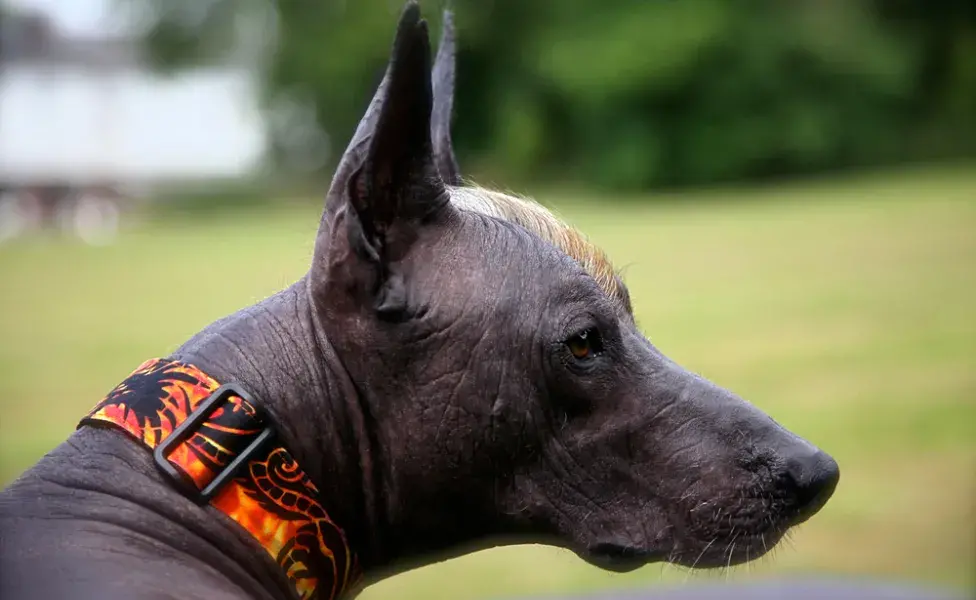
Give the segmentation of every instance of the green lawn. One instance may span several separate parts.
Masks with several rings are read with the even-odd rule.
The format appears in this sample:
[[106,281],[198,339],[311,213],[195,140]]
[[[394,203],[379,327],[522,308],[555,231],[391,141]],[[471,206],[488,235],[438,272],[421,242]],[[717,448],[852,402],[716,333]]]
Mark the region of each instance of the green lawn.
[[[670,195],[662,204],[643,204],[560,195],[559,211],[606,248],[626,273],[642,328],[657,345],[679,362],[748,398],[790,428],[831,452],[841,465],[842,479],[833,501],[768,559],[730,572],[704,575],[654,565],[628,575],[606,575],[563,551],[525,546],[484,552],[387,580],[367,591],[362,598],[453,599],[637,585],[651,582],[794,572],[862,573],[971,586],[976,555],[976,227],[976,169],[928,170],[752,189],[720,190]],[[35,238],[0,247],[0,482],[8,481],[66,436],[86,409],[145,358],[165,354],[208,322],[276,291],[300,276],[308,264],[319,208],[294,206],[228,217],[157,221],[131,227],[113,247],[93,248],[54,238]]]

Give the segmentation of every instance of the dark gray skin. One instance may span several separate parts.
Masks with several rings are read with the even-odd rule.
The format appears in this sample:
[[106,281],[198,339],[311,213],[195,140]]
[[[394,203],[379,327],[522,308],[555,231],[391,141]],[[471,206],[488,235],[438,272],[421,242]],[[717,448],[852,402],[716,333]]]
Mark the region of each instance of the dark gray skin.
[[[458,178],[448,133],[453,82],[453,37],[446,37],[432,87],[428,30],[413,2],[402,14],[389,70],[334,176],[308,275],[278,295],[210,325],[172,355],[198,366],[220,381],[241,383],[272,413],[282,439],[322,492],[328,513],[344,528],[370,582],[410,568],[484,547],[530,541],[565,546],[593,564],[622,572],[661,559],[700,567],[732,565],[761,556],[790,528],[810,517],[826,503],[838,480],[838,467],[829,456],[783,428],[754,406],[675,364],[648,342],[621,303],[612,301],[580,266],[561,251],[517,225],[454,208],[444,183]],[[159,477],[148,452],[117,432],[81,428],[0,494],[0,595],[6,600],[45,598],[289,598],[285,577],[254,542],[210,507],[199,507]],[[575,359],[567,343],[586,331],[593,351],[586,359]]]

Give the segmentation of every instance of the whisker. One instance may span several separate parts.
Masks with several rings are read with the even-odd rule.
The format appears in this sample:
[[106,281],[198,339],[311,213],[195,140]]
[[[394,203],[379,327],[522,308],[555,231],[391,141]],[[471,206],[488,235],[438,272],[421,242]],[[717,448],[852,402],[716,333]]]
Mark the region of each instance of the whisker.
[[718,538],[712,538],[706,545],[698,556],[693,563],[686,575],[683,583],[687,583],[687,581],[695,567],[710,547]]
[[733,541],[730,546],[727,563],[724,575],[725,581],[727,584],[729,580],[729,574],[731,567],[731,562],[732,556],[734,552],[735,543]]
[[724,574],[726,582],[728,582],[731,565],[732,557],[734,553],[735,543],[739,536],[738,534],[734,535],[730,544],[728,556],[727,563]]

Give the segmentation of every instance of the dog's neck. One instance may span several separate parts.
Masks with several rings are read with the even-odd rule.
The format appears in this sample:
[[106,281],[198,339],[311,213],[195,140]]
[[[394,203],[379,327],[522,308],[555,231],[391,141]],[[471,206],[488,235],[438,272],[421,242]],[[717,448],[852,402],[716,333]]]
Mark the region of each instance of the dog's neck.
[[[220,384],[234,383],[243,387],[272,417],[277,436],[320,492],[319,500],[335,524],[344,531],[349,548],[356,556],[366,585],[402,571],[462,553],[510,542],[496,537],[496,531],[468,507],[459,509],[454,499],[461,496],[456,489],[445,489],[442,483],[417,481],[412,486],[398,486],[389,470],[388,428],[401,425],[375,421],[377,398],[371,398],[355,384],[318,323],[307,280],[303,279],[280,293],[211,324],[166,358],[195,366]],[[226,526],[200,512],[178,517],[197,526],[206,521],[210,535],[201,536],[218,544],[225,555],[251,570],[267,558],[240,545],[240,537],[226,536]],[[119,495],[158,513],[158,495]],[[457,489],[466,489],[466,481],[455,481]],[[174,487],[160,476],[159,484]]]
[[345,532],[350,545],[365,571],[389,561],[381,534],[387,528],[384,520],[374,462],[379,450],[372,446],[367,423],[368,413],[334,350],[317,327],[305,279],[262,302],[214,323],[193,337],[172,355],[173,359],[193,364],[221,383],[241,384],[272,416],[278,436],[319,489],[330,516]]

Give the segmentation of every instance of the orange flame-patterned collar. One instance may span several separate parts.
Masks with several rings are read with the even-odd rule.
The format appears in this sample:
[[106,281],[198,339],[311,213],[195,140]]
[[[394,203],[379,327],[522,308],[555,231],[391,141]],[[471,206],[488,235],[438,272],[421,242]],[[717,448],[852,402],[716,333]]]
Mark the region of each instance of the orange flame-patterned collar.
[[188,495],[201,503],[210,503],[254,537],[285,572],[298,598],[305,600],[336,600],[358,583],[361,572],[343,531],[334,523],[318,499],[319,491],[285,448],[274,442],[272,425],[262,409],[239,386],[222,385],[193,365],[153,358],[142,365],[98,403],[79,425],[113,426],[124,431],[151,450],[160,469]]

